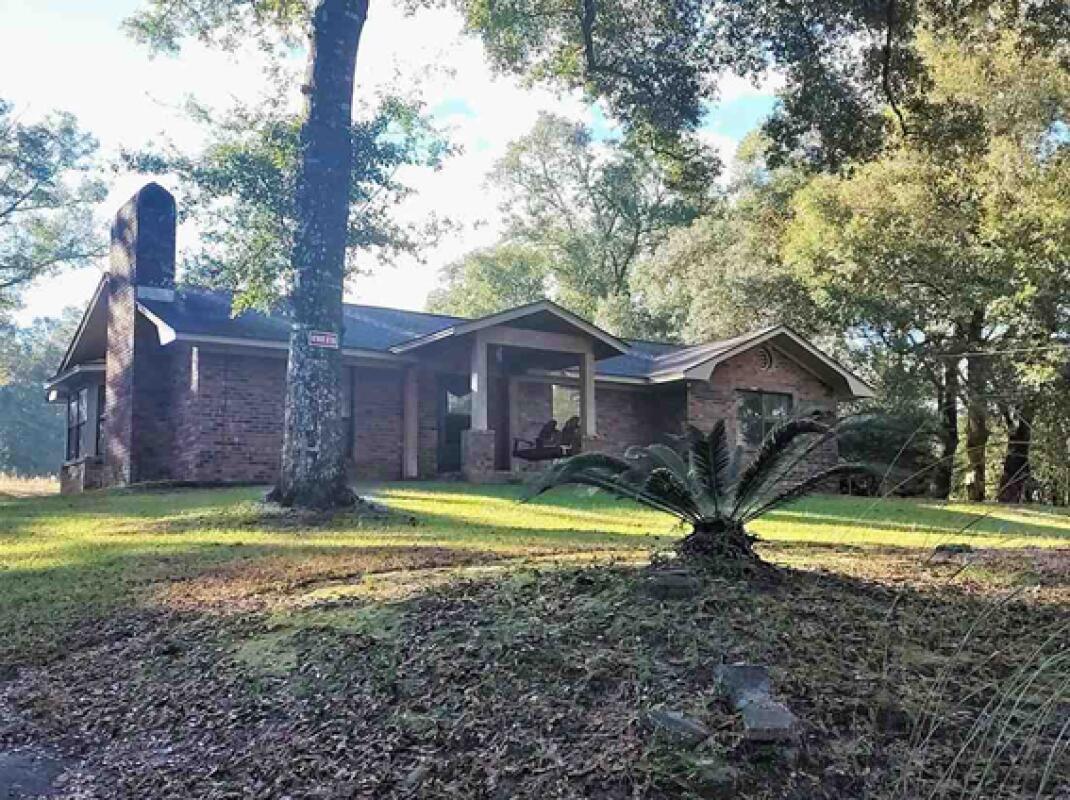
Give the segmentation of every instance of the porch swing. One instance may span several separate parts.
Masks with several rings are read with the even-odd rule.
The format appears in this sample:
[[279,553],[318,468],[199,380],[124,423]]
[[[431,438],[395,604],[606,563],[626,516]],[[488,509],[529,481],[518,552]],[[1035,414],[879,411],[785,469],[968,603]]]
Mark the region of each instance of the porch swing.
[[535,462],[551,460],[567,457],[580,452],[582,438],[580,428],[580,417],[574,416],[567,420],[563,428],[558,432],[556,420],[552,419],[544,424],[534,440],[514,438],[512,453],[514,457],[527,461]]

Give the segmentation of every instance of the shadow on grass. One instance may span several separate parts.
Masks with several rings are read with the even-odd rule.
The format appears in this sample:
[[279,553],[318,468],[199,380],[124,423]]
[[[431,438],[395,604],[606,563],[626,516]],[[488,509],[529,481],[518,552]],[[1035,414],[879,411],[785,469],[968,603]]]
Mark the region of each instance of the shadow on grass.
[[[703,791],[701,764],[730,765],[736,772],[732,797],[955,797],[964,786],[987,798],[1039,793],[1045,759],[1057,753],[1059,716],[1043,703],[1058,689],[1058,675],[1033,673],[1030,694],[1032,732],[1008,743],[1022,709],[992,703],[1021,689],[1022,666],[1037,662],[1046,638],[1065,621],[1059,610],[946,586],[936,594],[869,581],[786,569],[772,586],[707,577],[698,596],[662,603],[638,588],[634,569],[511,570],[495,577],[466,575],[387,604],[356,596],[304,610],[285,623],[252,614],[216,620],[190,611],[163,616],[148,607],[113,639],[52,666],[42,682],[54,701],[33,706],[41,728],[81,743],[93,785],[137,797],[195,796],[283,785],[290,796],[353,795],[382,798],[511,797],[675,798]],[[802,720],[799,748],[755,748],[739,738],[738,719],[719,697],[712,667],[727,660],[770,664],[775,690]],[[711,735],[691,752],[665,744],[639,724],[644,712],[659,707],[678,710],[703,723]]]

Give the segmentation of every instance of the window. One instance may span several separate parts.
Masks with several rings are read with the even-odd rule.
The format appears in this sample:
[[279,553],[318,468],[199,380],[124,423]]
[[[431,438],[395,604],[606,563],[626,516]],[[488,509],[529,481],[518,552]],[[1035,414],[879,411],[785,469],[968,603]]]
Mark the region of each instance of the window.
[[739,410],[740,431],[745,445],[756,446],[762,442],[773,428],[782,423],[790,416],[792,409],[792,398],[791,394],[754,391],[741,391]]
[[458,395],[447,389],[446,398],[446,415],[471,416],[472,400],[472,396],[470,392]]
[[104,455],[104,449],[105,441],[104,437],[106,414],[106,408],[105,404],[106,396],[106,391],[104,383],[97,386],[97,412],[95,438],[95,454],[99,456]]
[[562,425],[569,419],[580,415],[580,393],[578,388],[569,386],[556,385],[552,385],[552,418],[556,420]]
[[88,416],[88,388],[82,388],[76,393],[68,396],[68,402],[67,413],[68,417],[67,428],[67,460],[76,460],[82,456],[82,436]]

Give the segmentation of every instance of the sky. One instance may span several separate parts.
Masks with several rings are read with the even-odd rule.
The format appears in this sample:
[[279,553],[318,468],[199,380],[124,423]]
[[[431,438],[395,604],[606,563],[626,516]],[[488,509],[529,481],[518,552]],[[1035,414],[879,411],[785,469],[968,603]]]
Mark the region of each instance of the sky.
[[[552,111],[590,124],[596,135],[609,132],[604,115],[577,96],[522,86],[517,78],[496,76],[487,65],[479,42],[463,34],[460,17],[451,9],[426,9],[408,17],[395,2],[375,0],[363,34],[357,68],[356,102],[388,90],[416,91],[460,151],[437,170],[412,168],[404,177],[415,190],[396,211],[402,219],[418,220],[437,210],[458,223],[456,231],[416,257],[363,265],[373,274],[360,277],[346,291],[350,301],[420,310],[442,267],[471,250],[492,244],[500,234],[499,198],[485,177],[510,142],[528,131],[541,110]],[[191,151],[202,141],[203,131],[186,117],[183,107],[188,97],[222,110],[238,101],[253,103],[265,93],[264,58],[252,48],[229,55],[189,42],[178,56],[153,56],[121,30],[121,22],[140,6],[142,0],[0,0],[0,95],[15,104],[17,114],[30,121],[56,109],[72,112],[100,142],[102,155],[110,161],[122,148],[135,149],[168,141]],[[731,77],[723,82],[720,103],[711,110],[702,134],[729,164],[737,143],[769,113],[773,103],[771,83],[758,87]],[[57,313],[66,305],[84,306],[107,263],[41,280],[26,292],[19,322]],[[146,180],[145,176],[108,171],[109,195],[99,208],[100,225]],[[179,229],[179,250],[196,240],[196,230]]]

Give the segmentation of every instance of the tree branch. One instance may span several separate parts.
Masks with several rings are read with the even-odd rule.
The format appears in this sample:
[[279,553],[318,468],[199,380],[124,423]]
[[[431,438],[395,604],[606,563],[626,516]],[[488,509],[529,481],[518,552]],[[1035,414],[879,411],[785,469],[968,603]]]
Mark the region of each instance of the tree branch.
[[886,33],[882,56],[881,77],[883,91],[890,107],[898,120],[902,134],[906,136],[910,134],[903,114],[896,101],[891,83],[891,65],[895,19],[895,0],[887,0],[886,13]]

